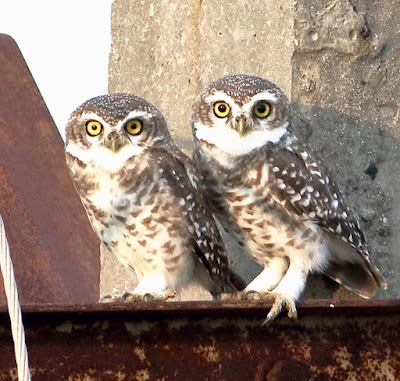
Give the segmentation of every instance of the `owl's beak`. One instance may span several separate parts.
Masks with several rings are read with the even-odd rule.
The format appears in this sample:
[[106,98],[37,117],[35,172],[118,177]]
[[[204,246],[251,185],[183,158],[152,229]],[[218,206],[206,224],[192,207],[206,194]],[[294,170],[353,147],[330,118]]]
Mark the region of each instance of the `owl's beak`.
[[119,141],[115,141],[115,140],[111,142],[110,149],[115,153],[117,153],[122,147],[122,143],[121,145]]
[[240,137],[243,137],[245,132],[246,126],[245,119],[242,117],[237,120],[236,129]]
[[124,140],[117,131],[113,131],[109,133],[105,139],[104,144],[105,146],[115,153],[117,153],[124,145]]

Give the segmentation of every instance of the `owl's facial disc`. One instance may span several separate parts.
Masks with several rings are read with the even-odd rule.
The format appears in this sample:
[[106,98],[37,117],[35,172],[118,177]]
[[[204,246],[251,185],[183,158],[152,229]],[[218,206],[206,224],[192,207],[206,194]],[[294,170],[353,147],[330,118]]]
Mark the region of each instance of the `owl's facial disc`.
[[193,130],[196,138],[215,146],[230,155],[237,156],[245,155],[267,144],[275,144],[279,142],[283,135],[287,132],[288,124],[286,112],[286,103],[278,95],[268,90],[253,94],[226,93],[222,91],[216,90],[205,96],[199,105],[198,116],[194,121]]

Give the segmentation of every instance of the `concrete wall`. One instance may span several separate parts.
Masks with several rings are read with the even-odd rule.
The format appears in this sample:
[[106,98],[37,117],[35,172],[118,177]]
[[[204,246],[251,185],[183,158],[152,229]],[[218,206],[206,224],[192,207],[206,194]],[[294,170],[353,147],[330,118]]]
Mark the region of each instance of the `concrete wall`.
[[[184,2],[164,0],[158,2],[115,0],[112,7],[112,48],[110,56],[109,92],[125,91],[135,93],[156,105],[166,116],[173,137],[185,152],[191,154],[191,132],[190,127],[191,105],[198,91],[210,82],[224,75],[238,73],[251,73],[271,80],[281,87],[292,101],[292,111],[299,133],[324,160],[355,209],[360,213],[374,260],[380,267],[389,283],[389,290],[378,295],[384,297],[397,297],[399,293],[397,277],[400,265],[397,249],[400,245],[400,226],[399,109],[400,77],[398,61],[400,57],[399,1],[385,2],[346,0],[265,1],[245,0],[226,2],[208,0]],[[101,293],[108,293],[114,289],[132,289],[132,279],[103,252],[102,259]],[[306,297],[339,296],[345,294],[331,282],[319,277],[310,277]],[[234,248],[229,245],[233,266],[249,281],[257,272],[259,268],[249,261],[239,267]],[[198,297],[197,293],[190,289],[187,298]],[[113,271],[123,271],[116,278]]]
[[182,1],[114,0],[112,10],[112,43],[109,74],[109,92],[124,91],[133,92],[154,104],[163,112],[168,121],[170,131],[181,147],[190,152],[192,140],[190,126],[191,109],[193,101],[199,90],[212,81],[222,76],[237,73],[251,73],[270,78],[281,86],[290,95],[291,83],[291,66],[293,38],[293,9],[291,0],[281,1],[279,6],[273,1],[267,1],[261,7],[258,1],[240,0],[232,2],[208,1]]

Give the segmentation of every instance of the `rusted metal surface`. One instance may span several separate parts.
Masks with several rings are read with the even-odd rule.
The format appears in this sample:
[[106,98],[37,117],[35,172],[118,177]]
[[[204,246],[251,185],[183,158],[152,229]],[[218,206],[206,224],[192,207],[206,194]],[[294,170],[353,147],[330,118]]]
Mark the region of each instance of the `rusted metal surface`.
[[[63,142],[20,52],[14,41],[8,35],[0,35],[0,212],[4,219],[20,296],[21,302],[83,303],[97,301],[99,281],[99,243],[91,229],[82,206],[71,182],[64,158]],[[0,282],[0,304],[5,303],[2,282]]]
[[[23,310],[32,375],[33,380],[103,380],[107,381],[128,380],[329,380],[400,380],[400,302],[387,300],[363,301],[336,301],[333,307],[330,300],[309,300],[298,304],[300,320],[294,321],[283,316],[268,327],[260,326],[271,304],[262,302],[189,302],[118,304],[78,306],[24,306]],[[16,373],[7,316],[4,310],[0,314],[0,380],[13,380]]]

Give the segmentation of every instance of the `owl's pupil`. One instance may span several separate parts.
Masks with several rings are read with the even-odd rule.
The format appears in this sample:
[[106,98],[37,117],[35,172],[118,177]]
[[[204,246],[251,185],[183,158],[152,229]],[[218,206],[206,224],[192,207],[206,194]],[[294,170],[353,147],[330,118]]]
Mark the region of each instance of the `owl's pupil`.
[[226,109],[226,105],[222,104],[218,106],[218,108],[219,112],[223,113],[226,112],[227,108]]
[[266,111],[266,107],[263,103],[262,105],[259,105],[258,107],[258,111],[261,115],[262,114]]
[[95,125],[93,125],[92,128],[92,130],[96,131],[98,127]]

